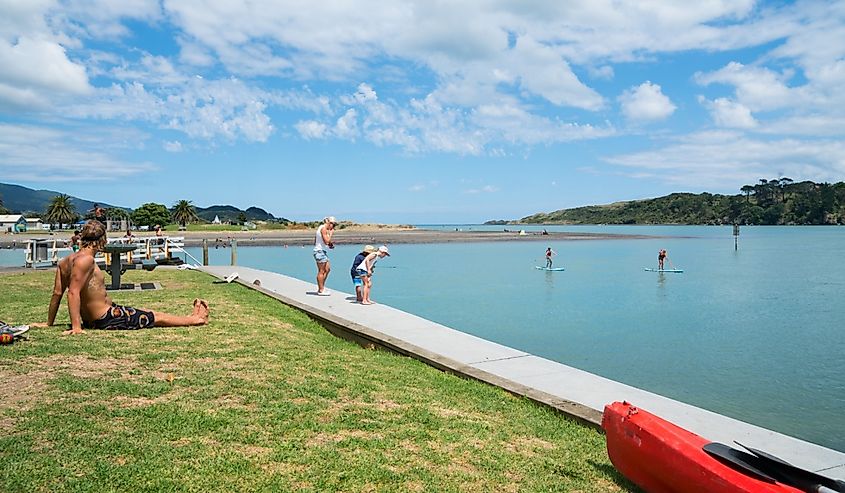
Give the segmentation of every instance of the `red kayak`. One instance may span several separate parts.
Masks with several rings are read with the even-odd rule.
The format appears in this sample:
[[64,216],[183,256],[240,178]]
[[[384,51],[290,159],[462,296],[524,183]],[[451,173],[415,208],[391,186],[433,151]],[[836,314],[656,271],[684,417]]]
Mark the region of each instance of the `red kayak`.
[[721,493],[745,492],[750,493],[799,493],[803,491],[781,483],[763,479],[728,465],[705,452],[702,447],[712,442],[625,402],[616,402],[605,406],[601,427],[606,431],[607,451],[613,465],[625,476],[649,493],[702,493],[706,492]]

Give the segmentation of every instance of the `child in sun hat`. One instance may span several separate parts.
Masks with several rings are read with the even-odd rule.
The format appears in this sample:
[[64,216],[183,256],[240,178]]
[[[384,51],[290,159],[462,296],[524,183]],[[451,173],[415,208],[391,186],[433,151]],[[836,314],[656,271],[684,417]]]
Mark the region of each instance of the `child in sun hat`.
[[356,299],[359,303],[363,301],[363,296],[362,291],[364,283],[363,279],[357,274],[357,269],[364,259],[371,253],[372,253],[378,250],[372,245],[366,245],[361,252],[357,254],[353,261],[350,273],[351,275],[356,294]]
[[371,277],[376,263],[379,259],[390,255],[387,246],[383,245],[376,250],[368,254],[360,263],[355,270],[356,275],[362,279],[363,283],[361,304],[365,305],[374,304],[370,298],[370,293],[372,284]]

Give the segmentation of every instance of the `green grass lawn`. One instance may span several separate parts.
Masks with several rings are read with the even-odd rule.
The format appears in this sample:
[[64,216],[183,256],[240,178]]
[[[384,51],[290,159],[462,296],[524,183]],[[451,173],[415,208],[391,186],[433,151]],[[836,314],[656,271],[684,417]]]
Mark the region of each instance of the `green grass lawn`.
[[[0,347],[0,427],[0,492],[282,491],[460,491],[479,492],[524,491],[609,492],[635,490],[607,461],[603,435],[541,406],[488,385],[440,372],[412,359],[363,348],[333,337],[302,313],[237,284],[215,284],[203,273],[158,270],[151,272],[128,271],[125,282],[159,281],[165,289],[153,292],[125,292],[114,295],[116,303],[186,314],[194,297],[206,298],[211,306],[211,322],[207,327],[105,332],[89,331],[78,337],[61,336],[62,327],[31,329],[28,340]],[[44,320],[53,273],[0,274],[0,319],[13,324]],[[67,310],[63,303],[57,323],[68,324]]]

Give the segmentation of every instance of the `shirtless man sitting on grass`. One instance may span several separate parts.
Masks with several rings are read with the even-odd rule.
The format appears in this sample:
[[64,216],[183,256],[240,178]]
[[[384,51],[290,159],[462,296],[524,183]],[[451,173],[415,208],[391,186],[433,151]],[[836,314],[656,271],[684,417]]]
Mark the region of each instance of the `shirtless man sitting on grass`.
[[[47,326],[53,326],[64,291],[68,292],[67,303],[72,327],[63,334],[77,334],[84,333],[83,328],[114,330],[131,330],[156,327],[189,326],[205,325],[208,321],[209,311],[207,301],[198,299],[194,299],[192,315],[186,316],[179,316],[117,305],[111,300],[106,291],[103,273],[94,260],[94,255],[106,245],[106,233],[104,225],[95,219],[86,223],[81,232],[80,249],[59,262],[49,309]],[[42,326],[45,324],[33,324],[33,326]]]

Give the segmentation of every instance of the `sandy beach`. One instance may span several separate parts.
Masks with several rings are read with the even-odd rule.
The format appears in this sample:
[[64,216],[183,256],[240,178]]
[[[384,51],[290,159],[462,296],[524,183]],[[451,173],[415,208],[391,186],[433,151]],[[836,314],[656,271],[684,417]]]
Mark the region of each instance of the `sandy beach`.
[[[550,241],[649,238],[645,235],[633,235],[571,232],[542,234],[534,233],[519,235],[518,231],[444,231],[402,228],[398,227],[352,227],[336,231],[334,238],[336,244],[370,244],[431,243],[511,241]],[[313,244],[315,230],[264,230],[262,231],[204,231],[169,232],[169,236],[184,237],[185,246],[201,246],[204,239],[208,241],[209,247],[213,248],[219,239],[221,244],[226,245],[233,239],[241,246],[296,246]],[[60,232],[52,235],[40,233],[5,234],[0,236],[0,248],[23,248],[29,238],[70,240],[71,232]],[[137,234],[138,237],[152,236],[148,234]],[[119,231],[111,234],[123,237]]]

